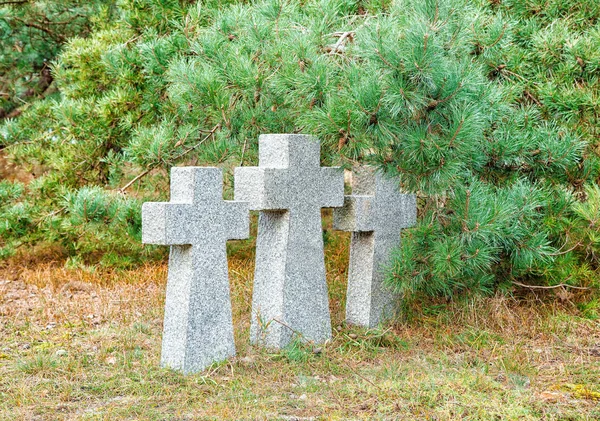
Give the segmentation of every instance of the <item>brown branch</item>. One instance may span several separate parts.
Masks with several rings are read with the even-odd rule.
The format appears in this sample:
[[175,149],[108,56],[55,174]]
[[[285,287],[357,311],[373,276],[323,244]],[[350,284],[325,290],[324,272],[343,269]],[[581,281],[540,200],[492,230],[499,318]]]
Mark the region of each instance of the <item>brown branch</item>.
[[524,95],[531,99],[533,101],[540,107],[544,106],[542,104],[533,94],[528,91],[530,90],[525,90],[524,93]]
[[[212,128],[205,137],[201,140],[195,145],[189,148],[173,158],[173,161],[177,161],[189,153],[197,148],[201,145],[207,140],[215,133],[217,129],[221,127],[221,124],[219,123]],[[129,187],[155,169],[159,164],[154,164],[138,175],[124,186],[118,189],[119,193],[124,193]]]
[[68,39],[62,35],[55,33],[49,29],[42,26],[38,24],[31,22],[27,22],[19,18],[15,18],[15,20],[20,22],[24,25],[28,27],[37,29],[47,34],[51,37],[58,40],[59,41],[64,43]]
[[14,5],[21,4],[29,3],[29,0],[15,0],[13,1],[6,1],[0,2],[0,6],[10,5]]
[[32,144],[35,142],[31,141],[23,141],[25,142],[20,142],[4,145],[5,144],[0,144],[0,150],[8,149],[9,148],[19,146],[19,145]]
[[79,18],[85,18],[85,15],[77,13],[78,14],[72,15],[70,19],[62,21],[52,21],[50,20],[46,17],[44,17],[44,21],[49,25],[67,25]]
[[458,127],[450,141],[449,146],[449,147],[453,147],[454,146],[454,142],[458,135],[464,123],[464,119],[461,119],[461,120]]
[[242,166],[243,164],[246,149],[247,141],[247,137],[245,137],[244,140],[241,157],[240,161],[239,166]]
[[502,73],[508,73],[506,74],[512,75],[522,80],[523,81],[529,82],[529,80],[522,76],[509,70],[508,70],[504,67],[501,69]]
[[139,174],[133,179],[124,186],[119,189],[119,193],[124,193],[127,189],[137,181],[146,175],[153,169],[158,165],[154,165]]
[[469,210],[471,191],[469,190],[466,191],[465,211],[464,215],[464,219],[462,223],[462,227],[464,232],[470,231],[467,226],[467,223],[469,214]]
[[521,283],[516,281],[512,281],[513,284],[522,287],[532,289],[550,289],[565,288],[569,288],[581,290],[588,290],[591,288],[585,287],[580,287],[562,283],[557,285],[549,286],[529,285]]
[[384,64],[393,69],[396,69],[397,67],[393,65],[388,61],[385,58],[382,54],[379,49],[375,49],[375,51]]
[[[293,334],[297,335],[299,338],[303,338],[304,337],[301,332],[294,329],[290,326],[284,322],[278,319],[274,318],[271,320],[277,323],[290,330],[292,333]],[[269,327],[270,323],[270,322],[265,326],[265,330]]]
[[341,360],[351,371],[354,374],[358,377],[365,381],[380,391],[382,391],[381,387],[362,375],[360,374],[342,358]]
[[[458,94],[462,88],[463,86],[461,82],[457,87],[451,94],[444,98],[437,100],[439,99],[434,99],[427,105],[426,110],[429,111],[433,110],[439,106],[439,105],[448,101]],[[439,89],[443,89],[443,86],[445,86],[445,82],[444,85]]]
[[326,47],[326,52],[327,50],[330,54],[334,54],[343,52],[346,39],[352,40],[354,33],[354,31],[348,31],[342,33],[339,38],[335,45],[332,47]]
[[504,23],[503,28],[501,33],[493,43],[488,46],[484,46],[484,48],[491,48],[498,44],[504,37],[507,27],[506,23],[505,25]]
[[212,136],[217,130],[217,129],[221,128],[221,124],[219,123],[212,128],[205,137],[201,140],[195,145],[189,148],[175,157],[174,160],[178,160],[186,155],[190,152],[196,149]]
[[559,251],[555,253],[550,253],[547,255],[552,256],[557,256],[566,254],[572,251],[579,246],[582,245],[581,242],[577,242],[574,246],[567,250],[563,251]]

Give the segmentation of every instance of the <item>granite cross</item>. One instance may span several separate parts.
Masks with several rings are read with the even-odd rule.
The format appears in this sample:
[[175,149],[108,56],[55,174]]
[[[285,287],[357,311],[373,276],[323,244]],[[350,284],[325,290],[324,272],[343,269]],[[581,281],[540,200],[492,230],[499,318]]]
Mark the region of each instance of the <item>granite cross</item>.
[[281,348],[289,343],[294,333],[300,334],[304,341],[323,342],[331,337],[331,323],[325,274],[321,208],[343,206],[343,172],[337,168],[324,168],[320,166],[320,145],[317,139],[304,135],[279,134],[275,135],[262,135],[259,139],[259,166],[235,168],[235,199],[250,202],[250,208],[259,211],[254,287],[252,308],[251,341],[272,348]]
[[171,170],[171,201],[164,203],[144,203],[142,210],[142,242],[171,246],[169,261],[161,360],[162,365],[188,373],[200,371],[214,362],[223,360],[235,354],[226,250],[226,240],[247,238],[249,234],[249,217],[248,204],[234,201],[224,201],[222,187],[223,178],[221,168],[176,167]]
[[352,195],[345,196],[344,207],[334,210],[334,228],[352,232],[347,293],[346,318],[348,323],[372,328],[392,316],[397,298],[383,283],[384,277],[382,270],[389,260],[391,250],[399,245],[401,229],[414,225],[416,221],[416,197],[410,194],[402,194],[398,191],[397,182],[384,176],[370,167],[364,167],[357,170],[352,177]]

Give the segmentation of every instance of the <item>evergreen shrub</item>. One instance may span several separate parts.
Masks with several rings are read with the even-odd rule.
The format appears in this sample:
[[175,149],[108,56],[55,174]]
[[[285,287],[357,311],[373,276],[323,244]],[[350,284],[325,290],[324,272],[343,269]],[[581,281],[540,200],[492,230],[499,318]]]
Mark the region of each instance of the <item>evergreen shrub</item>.
[[[19,203],[28,208],[26,242],[59,241],[77,258],[89,262],[107,255],[133,256],[127,264],[150,256],[139,244],[139,205],[143,200],[168,198],[168,168],[179,164],[218,165],[224,168],[256,164],[259,133],[299,132],[313,134],[322,139],[323,165],[372,163],[398,179],[402,188],[419,196],[419,223],[406,232],[388,270],[390,284],[407,297],[422,294],[447,297],[463,292],[488,293],[514,281],[544,284],[592,285],[597,264],[598,237],[587,226],[596,224],[598,164],[590,137],[573,122],[573,112],[556,113],[553,107],[540,107],[541,100],[507,63],[509,59],[529,69],[538,58],[516,58],[529,31],[539,37],[539,32],[519,26],[518,15],[511,17],[511,8],[476,4],[466,0],[385,1],[333,0],[308,0],[301,2],[270,0],[228,5],[212,0],[191,4],[172,0],[121,1],[118,21],[93,33],[89,39],[73,39],[55,63],[54,74],[62,97],[36,104],[26,114],[2,127],[3,142],[16,162],[45,168],[33,184],[23,187],[5,185],[6,192],[27,189],[27,195],[16,196],[0,207],[0,214],[11,220],[9,207]],[[1,244],[6,254],[22,239],[16,226]],[[103,261],[113,265],[119,261],[111,256]]]

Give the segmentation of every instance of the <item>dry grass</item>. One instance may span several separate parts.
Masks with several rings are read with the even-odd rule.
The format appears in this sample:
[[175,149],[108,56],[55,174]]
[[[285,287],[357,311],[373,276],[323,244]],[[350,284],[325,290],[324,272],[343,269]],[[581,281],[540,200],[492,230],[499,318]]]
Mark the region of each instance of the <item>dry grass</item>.
[[68,270],[53,264],[9,265],[0,272],[0,308],[0,418],[9,420],[220,419],[301,419],[570,420],[600,420],[600,323],[577,316],[576,311],[534,301],[524,302],[504,297],[473,300],[467,303],[424,307],[418,316],[384,329],[367,331],[342,325],[348,240],[346,234],[335,234],[327,240],[327,267],[335,338],[319,350],[297,343],[280,353],[268,353],[248,345],[248,334],[253,261],[250,243],[231,244],[230,272],[238,357],[189,378],[158,367],[166,273],[166,264],[147,265],[134,271]]

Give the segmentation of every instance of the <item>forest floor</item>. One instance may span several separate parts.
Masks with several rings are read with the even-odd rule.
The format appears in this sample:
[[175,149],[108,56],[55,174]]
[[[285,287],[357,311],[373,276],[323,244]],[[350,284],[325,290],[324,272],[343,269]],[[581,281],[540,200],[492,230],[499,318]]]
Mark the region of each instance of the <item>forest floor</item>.
[[12,262],[0,268],[0,420],[196,420],[201,419],[272,420],[366,419],[421,420],[600,420],[600,321],[583,317],[569,300],[560,304],[543,296],[513,297],[497,296],[456,303],[430,304],[390,326],[368,331],[342,324],[349,237],[338,234],[327,242],[327,261],[334,339],[319,348],[297,343],[275,354],[248,345],[253,258],[249,251],[230,244],[230,276],[238,356],[196,375],[187,376],[159,367],[163,309],[167,264],[154,264],[127,271],[69,269],[55,263]]

